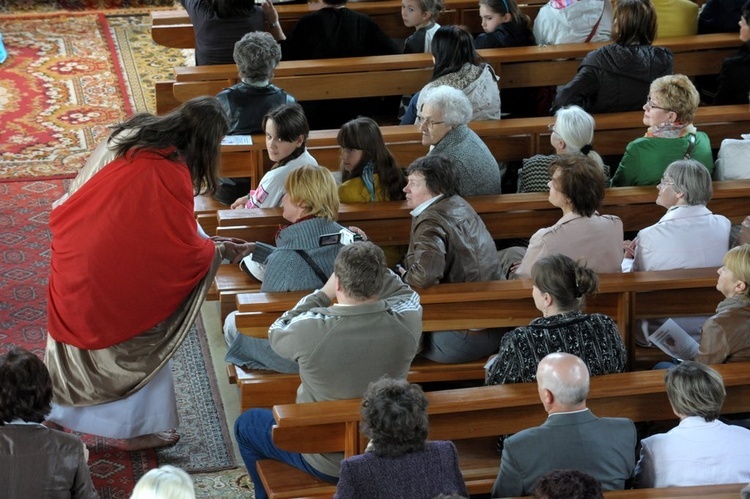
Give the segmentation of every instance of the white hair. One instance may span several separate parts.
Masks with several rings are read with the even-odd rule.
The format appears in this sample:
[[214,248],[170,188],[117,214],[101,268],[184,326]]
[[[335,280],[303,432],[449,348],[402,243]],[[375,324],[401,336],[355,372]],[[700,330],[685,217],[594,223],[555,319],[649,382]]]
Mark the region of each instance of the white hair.
[[182,469],[169,465],[165,465],[158,468],[150,470],[138,481],[132,493],[130,499],[195,499],[194,485],[190,476]]
[[595,161],[600,167],[603,166],[603,162],[599,154],[594,151],[591,147],[593,142],[595,123],[594,118],[582,108],[576,105],[571,105],[566,107],[558,109],[555,115],[555,131],[565,143],[566,147],[570,153],[582,153],[581,149],[588,145],[587,156]]
[[422,100],[422,105],[428,104],[434,108],[442,111],[445,124],[451,126],[466,124],[470,122],[473,114],[472,104],[468,98],[462,91],[450,86],[442,85],[427,90]]

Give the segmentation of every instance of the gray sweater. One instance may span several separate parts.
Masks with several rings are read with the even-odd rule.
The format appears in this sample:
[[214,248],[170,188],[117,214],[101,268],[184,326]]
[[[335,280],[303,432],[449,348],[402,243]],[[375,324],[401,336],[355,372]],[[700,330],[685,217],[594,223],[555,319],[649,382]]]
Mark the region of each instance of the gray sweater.
[[464,197],[501,194],[501,178],[500,169],[497,162],[488,148],[479,136],[466,125],[460,125],[447,133],[439,143],[430,151],[428,155],[442,155],[450,158],[456,166],[460,181],[459,194]]

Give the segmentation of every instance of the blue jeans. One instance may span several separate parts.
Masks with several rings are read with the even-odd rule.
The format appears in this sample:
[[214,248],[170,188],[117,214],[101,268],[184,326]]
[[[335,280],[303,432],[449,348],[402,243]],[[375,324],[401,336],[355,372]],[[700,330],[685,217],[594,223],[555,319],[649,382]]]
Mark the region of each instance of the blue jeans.
[[337,484],[338,478],[321,473],[306,462],[300,453],[293,453],[281,450],[274,445],[272,438],[271,429],[275,422],[272,411],[267,409],[251,409],[240,415],[235,424],[235,434],[243,460],[254,485],[255,499],[267,499],[267,494],[257,471],[256,462],[262,459],[274,459],[295,467],[310,474],[316,478]]
[[231,312],[224,323],[224,333],[228,348],[224,361],[243,367],[254,369],[259,369],[291,374],[299,372],[299,367],[296,361],[286,359],[274,352],[268,339],[252,337],[241,334],[236,327],[235,312]]

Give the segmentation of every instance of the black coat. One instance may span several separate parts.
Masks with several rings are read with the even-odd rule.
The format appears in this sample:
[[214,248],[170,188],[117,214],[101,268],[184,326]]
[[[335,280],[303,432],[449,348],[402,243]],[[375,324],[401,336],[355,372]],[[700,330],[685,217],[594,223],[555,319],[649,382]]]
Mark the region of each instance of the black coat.
[[551,109],[552,114],[562,107],[575,104],[580,106],[590,113],[603,113],[633,111],[640,110],[647,100],[650,84],[654,79],[673,73],[673,54],[668,48],[645,45],[623,45],[614,43],[590,52],[583,60],[574,78],[559,91]]
[[512,21],[499,25],[493,32],[480,34],[475,41],[475,49],[527,46],[535,45],[534,36],[530,27],[524,22],[517,23]]
[[749,97],[750,87],[750,42],[745,42],[737,53],[725,60],[722,65],[718,80],[718,88],[716,96],[713,103],[717,105],[736,104],[746,104],[750,101]]

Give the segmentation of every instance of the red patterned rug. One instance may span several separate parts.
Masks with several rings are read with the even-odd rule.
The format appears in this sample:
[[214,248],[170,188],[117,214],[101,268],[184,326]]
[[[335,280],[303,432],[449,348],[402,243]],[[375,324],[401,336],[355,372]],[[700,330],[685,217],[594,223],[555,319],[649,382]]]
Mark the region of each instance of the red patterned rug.
[[0,149],[0,178],[49,178],[73,175],[85,162],[89,151],[108,134],[107,125],[120,121],[133,112],[105,16],[100,14],[0,16],[0,29],[9,57],[0,67]]
[[[209,358],[203,327],[199,318],[183,345],[174,357],[173,370],[178,401],[181,441],[173,447],[156,451],[124,452],[116,447],[117,441],[86,435],[81,436],[91,451],[89,463],[95,485],[102,498],[128,498],[137,479],[150,469],[163,464],[171,464],[195,473],[233,468],[235,463],[221,402]],[[48,278],[50,235],[48,224],[51,203],[61,195],[67,179],[27,181],[0,181],[0,353],[4,353],[13,345],[22,346],[42,357],[46,340],[46,289]]]

